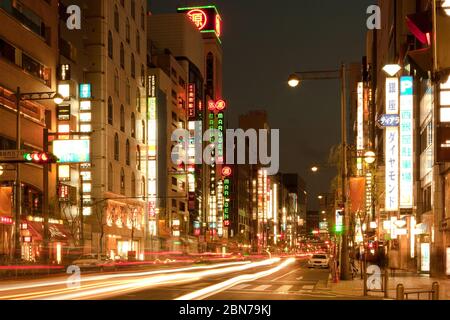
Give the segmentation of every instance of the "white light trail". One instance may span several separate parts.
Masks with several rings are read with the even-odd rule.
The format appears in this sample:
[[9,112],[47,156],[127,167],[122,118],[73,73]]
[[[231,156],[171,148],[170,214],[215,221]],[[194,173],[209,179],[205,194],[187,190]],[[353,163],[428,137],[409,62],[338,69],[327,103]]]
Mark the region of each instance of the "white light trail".
[[295,262],[295,258],[289,258],[277,267],[264,271],[255,274],[251,274],[241,275],[237,277],[228,280],[221,283],[216,284],[206,288],[201,289],[183,296],[174,300],[192,300],[196,299],[199,300],[204,299],[212,295],[216,295],[218,293],[237,285],[245,282],[249,282],[254,281],[260,278],[266,277],[274,273],[281,271],[282,269]]

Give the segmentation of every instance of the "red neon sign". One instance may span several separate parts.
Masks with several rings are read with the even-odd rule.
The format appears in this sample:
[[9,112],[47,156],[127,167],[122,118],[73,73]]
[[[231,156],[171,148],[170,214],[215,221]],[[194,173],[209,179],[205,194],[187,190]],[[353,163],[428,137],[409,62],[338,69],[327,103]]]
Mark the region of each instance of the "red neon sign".
[[194,118],[195,116],[195,85],[193,84],[189,84],[188,89],[188,114],[189,118]]
[[8,217],[0,216],[0,224],[10,225],[14,222],[13,221],[11,217]]
[[208,109],[213,112],[216,111],[220,112],[221,111],[225,110],[226,106],[226,102],[223,100],[219,100],[215,102],[215,101],[210,100],[208,103]]
[[199,30],[203,30],[205,28],[208,21],[206,13],[203,10],[195,9],[193,10],[192,10],[187,13],[188,17],[192,20]]
[[232,172],[232,169],[231,168],[226,166],[227,167],[223,167],[222,171],[222,175],[226,177],[227,177],[231,176]]

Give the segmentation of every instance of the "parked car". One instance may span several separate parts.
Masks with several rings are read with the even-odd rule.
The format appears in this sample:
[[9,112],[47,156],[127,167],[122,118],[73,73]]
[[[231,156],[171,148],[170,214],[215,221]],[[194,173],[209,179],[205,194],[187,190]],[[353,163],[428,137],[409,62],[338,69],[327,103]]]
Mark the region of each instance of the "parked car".
[[72,262],[72,265],[76,265],[77,266],[81,268],[79,269],[98,269],[103,270],[106,268],[115,268],[115,261],[111,259],[105,255],[97,254],[86,254],[79,257],[79,258]]
[[311,268],[316,268],[314,267],[323,268],[329,268],[330,264],[330,260],[328,255],[326,254],[314,254],[308,261],[308,267]]

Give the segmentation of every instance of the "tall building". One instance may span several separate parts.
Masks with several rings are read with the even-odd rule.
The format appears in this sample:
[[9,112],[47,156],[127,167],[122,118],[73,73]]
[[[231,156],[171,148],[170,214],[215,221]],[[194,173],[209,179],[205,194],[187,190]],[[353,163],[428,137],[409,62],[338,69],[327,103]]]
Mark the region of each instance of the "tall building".
[[[0,31],[0,117],[5,124],[0,129],[0,150],[17,150],[16,118],[17,120],[16,93],[19,87],[22,93],[56,92],[56,75],[58,56],[58,0],[38,1],[24,0],[26,1],[1,1],[0,6],[0,20],[2,24]],[[3,168],[0,178],[0,259],[10,259],[14,254],[15,234],[20,242],[16,257],[31,261],[38,261],[48,249],[51,261],[60,263],[63,241],[52,236],[44,237],[43,232],[44,201],[48,200],[55,206],[54,199],[44,198],[56,194],[55,188],[56,174],[54,167],[48,172],[49,182],[48,190],[44,190],[44,175],[43,166],[31,164],[18,164],[20,174],[16,180],[16,165],[0,164]],[[56,128],[56,104],[46,95],[23,96],[20,103],[20,136],[20,150],[42,151],[44,147],[44,129],[54,132]],[[52,218],[50,228],[63,232],[60,221]],[[15,181],[19,181],[19,193],[15,193]],[[18,194],[20,203],[17,208],[14,204]],[[48,243],[43,242],[47,237]]]
[[[102,253],[112,257],[118,257],[144,259],[147,227],[147,164],[146,160],[147,144],[146,66],[147,51],[146,40],[146,20],[147,4],[145,0],[121,1],[61,1],[61,16],[65,17],[65,6],[78,4],[82,13],[81,29],[64,30],[64,18],[61,22],[61,50],[59,67],[66,72],[59,79],[59,88],[70,91],[70,98],[67,102],[68,108],[60,111],[69,113],[69,117],[61,115],[58,120],[59,141],[53,141],[53,150],[62,158],[58,171],[60,184],[79,188],[78,210],[81,214],[81,240],[85,252]],[[74,157],[71,150],[77,153]]]
[[[376,153],[376,162],[373,171],[374,190],[372,194],[377,225],[376,240],[383,245],[389,256],[389,267],[412,270],[437,276],[450,275],[449,222],[447,174],[448,164],[448,124],[447,109],[450,104],[447,98],[450,62],[448,58],[450,18],[439,1],[424,0],[420,1],[390,1],[380,1],[382,25],[380,30],[371,30],[367,36],[367,74],[361,79],[368,91],[367,102],[371,110],[369,147]],[[399,126],[380,128],[375,126],[376,117],[385,114],[399,119]],[[387,64],[398,68],[392,70],[386,69]]]

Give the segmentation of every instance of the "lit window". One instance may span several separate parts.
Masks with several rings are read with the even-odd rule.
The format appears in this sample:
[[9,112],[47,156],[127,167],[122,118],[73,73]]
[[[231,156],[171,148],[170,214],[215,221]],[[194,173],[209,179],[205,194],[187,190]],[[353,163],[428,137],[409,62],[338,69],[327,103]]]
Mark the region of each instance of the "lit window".
[[62,124],[58,125],[58,132],[61,133],[69,133],[70,131],[70,125],[68,124]]
[[450,91],[441,91],[440,96],[440,105],[443,106],[450,106]]
[[83,193],[90,193],[92,189],[92,184],[90,183],[83,183],[82,189],[83,191]]
[[71,97],[70,96],[70,85],[68,84],[62,84],[58,85],[58,93],[65,98]]
[[89,112],[85,112],[87,113],[80,113],[80,122],[91,122],[92,118],[92,114]]
[[60,180],[63,180],[70,179],[70,166],[68,165],[60,165],[58,168],[58,175]]
[[80,111],[91,111],[91,101],[90,101],[85,100],[80,102]]
[[80,126],[80,132],[91,132],[92,130],[92,128],[91,124],[84,124]]
[[92,179],[92,173],[89,171],[82,171],[80,175],[82,176],[84,181],[91,181]]
[[92,213],[92,207],[83,207],[83,216],[90,216]]
[[440,111],[440,118],[441,122],[450,122],[450,108],[441,108]]

